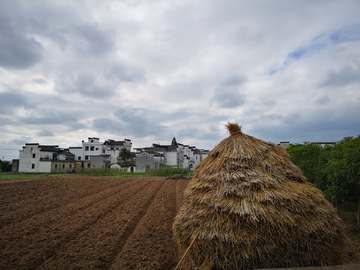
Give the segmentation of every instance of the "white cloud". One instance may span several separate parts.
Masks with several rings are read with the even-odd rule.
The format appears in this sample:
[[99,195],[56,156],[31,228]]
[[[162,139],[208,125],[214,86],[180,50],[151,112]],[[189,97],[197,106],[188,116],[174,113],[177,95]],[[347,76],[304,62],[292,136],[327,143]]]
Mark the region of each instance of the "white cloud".
[[28,138],[39,143],[59,144],[65,147],[78,145],[90,135],[106,139],[133,139],[133,147],[146,146],[153,142],[170,143],[174,135],[180,142],[210,149],[227,135],[224,125],[227,121],[236,121],[244,125],[243,130],[251,135],[273,142],[285,141],[298,142],[320,140],[340,140],[345,136],[357,136],[360,132],[360,124],[356,117],[360,112],[360,49],[359,18],[360,2],[335,0],[306,2],[302,1],[169,1],[67,1],[55,2],[38,0],[29,5],[22,1],[2,1],[0,5],[1,34],[0,69],[0,118],[2,139],[5,143]]

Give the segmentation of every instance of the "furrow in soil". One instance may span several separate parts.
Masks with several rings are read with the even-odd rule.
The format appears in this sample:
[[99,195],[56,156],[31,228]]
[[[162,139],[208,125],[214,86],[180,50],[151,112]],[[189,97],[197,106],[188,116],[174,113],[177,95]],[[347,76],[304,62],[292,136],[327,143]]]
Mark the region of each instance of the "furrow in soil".
[[[142,190],[143,186],[138,184],[141,180],[132,179],[123,185],[113,187],[113,189],[107,189],[92,196],[87,197],[69,204],[61,208],[35,215],[23,222],[12,224],[1,229],[0,238],[0,247],[3,251],[1,255],[0,269],[3,265],[13,269],[30,269],[38,267],[58,250],[61,250],[63,244],[73,240],[83,231],[89,228],[123,202],[135,194]],[[104,181],[117,181],[118,179],[109,180],[105,179]],[[17,250],[18,254],[14,254],[13,250]],[[149,180],[145,185],[151,184]],[[87,187],[85,181],[83,186]]]
[[[137,193],[129,193],[127,198],[118,203],[117,207],[113,208],[112,211],[105,216],[99,217],[98,221],[90,227],[83,231],[74,239],[64,244],[62,250],[57,250],[55,254],[46,260],[38,269],[49,269],[57,267],[57,269],[86,269],[108,269],[115,257],[120,252],[130,236],[137,227],[137,225],[147,211],[149,206],[164,183],[163,178],[150,181],[144,181],[140,184],[141,188]],[[62,268],[61,265],[67,266]]]
[[94,178],[86,178],[87,183],[86,188],[82,188],[82,181],[78,181],[77,177],[65,178],[61,178],[55,179],[37,180],[21,182],[17,182],[5,184],[1,184],[0,195],[0,201],[4,202],[0,206],[0,229],[13,223],[23,222],[35,215],[54,210],[62,207],[73,202],[86,197],[92,196],[105,190],[110,190],[115,187],[126,183],[126,180],[122,179],[118,181],[104,181]]
[[167,180],[158,193],[144,216],[140,221],[132,234],[128,239],[125,245],[112,264],[110,269],[150,269],[154,270],[159,269],[171,269],[176,265],[175,248],[172,239],[172,231],[171,226],[173,222],[175,210],[176,184],[176,180]]

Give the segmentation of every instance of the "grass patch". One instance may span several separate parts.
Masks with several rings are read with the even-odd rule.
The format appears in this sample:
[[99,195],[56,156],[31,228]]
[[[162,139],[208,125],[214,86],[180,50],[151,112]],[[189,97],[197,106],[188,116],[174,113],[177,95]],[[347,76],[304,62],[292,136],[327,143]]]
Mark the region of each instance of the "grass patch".
[[34,178],[38,178],[42,176],[38,174],[0,174],[0,180],[18,179],[23,179]]
[[151,169],[149,175],[154,176],[165,176],[165,177],[177,175],[182,175],[184,176],[188,174],[189,172],[189,170],[185,168],[159,168],[157,169]]
[[4,180],[19,179],[30,179],[48,177],[49,175],[52,176],[62,176],[67,175],[65,176],[75,175],[73,174],[57,174],[39,173],[23,173],[19,174],[15,173],[17,174],[0,174],[0,180]]
[[146,173],[128,173],[126,168],[122,169],[102,168],[81,168],[83,169],[78,169],[76,172],[77,174],[91,176],[111,176],[123,178],[130,177],[138,175],[143,175]]

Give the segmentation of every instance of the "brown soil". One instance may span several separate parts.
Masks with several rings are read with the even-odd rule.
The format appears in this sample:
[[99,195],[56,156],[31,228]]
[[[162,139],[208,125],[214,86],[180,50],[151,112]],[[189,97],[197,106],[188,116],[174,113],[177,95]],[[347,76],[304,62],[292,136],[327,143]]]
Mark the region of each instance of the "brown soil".
[[[5,181],[0,181],[0,269],[167,269],[174,269],[179,259],[173,242],[172,225],[175,216],[183,200],[183,192],[188,183],[189,179],[144,178],[82,177],[54,177],[50,176],[38,178],[40,179]],[[357,237],[349,237],[347,243],[345,263],[360,263],[360,243]]]
[[177,264],[176,251],[172,241],[172,235],[171,226],[182,200],[182,194],[189,180],[171,180],[163,178],[141,178],[81,177],[67,177],[55,178],[50,176],[43,179],[0,182],[0,269],[173,269]]

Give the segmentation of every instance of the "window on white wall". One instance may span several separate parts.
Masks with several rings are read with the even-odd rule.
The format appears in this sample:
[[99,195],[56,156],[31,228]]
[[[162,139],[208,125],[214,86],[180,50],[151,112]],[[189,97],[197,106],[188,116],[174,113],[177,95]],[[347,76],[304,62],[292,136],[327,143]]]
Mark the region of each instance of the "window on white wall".
[[36,168],[35,167],[35,164],[32,164],[32,169]]

